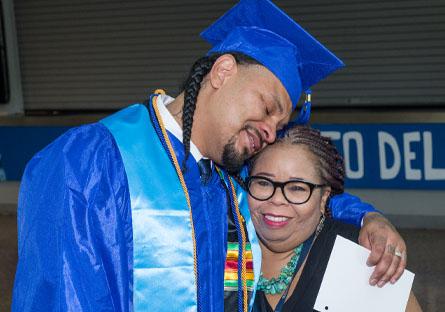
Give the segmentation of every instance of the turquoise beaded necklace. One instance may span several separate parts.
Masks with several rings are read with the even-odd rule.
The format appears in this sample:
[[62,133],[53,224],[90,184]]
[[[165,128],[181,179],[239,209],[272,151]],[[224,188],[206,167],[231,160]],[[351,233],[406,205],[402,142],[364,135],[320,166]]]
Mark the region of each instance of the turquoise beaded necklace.
[[257,289],[262,291],[266,294],[271,294],[273,295],[282,293],[288,286],[292,279],[302,250],[303,244],[301,244],[294,249],[294,253],[289,262],[282,268],[280,273],[278,277],[276,278],[267,279],[263,277],[263,273],[260,275],[257,287]]

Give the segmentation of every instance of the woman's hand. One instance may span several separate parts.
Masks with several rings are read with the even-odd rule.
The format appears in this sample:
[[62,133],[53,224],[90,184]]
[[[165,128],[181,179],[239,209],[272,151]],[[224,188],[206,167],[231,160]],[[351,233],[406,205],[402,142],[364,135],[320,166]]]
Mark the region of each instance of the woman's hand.
[[400,235],[391,223],[384,217],[380,214],[375,212],[366,213],[359,237],[359,244],[372,251],[367,261],[368,266],[375,266],[375,269],[370,278],[370,285],[382,287],[389,281],[393,284],[400,278],[406,266],[407,261],[406,244]]

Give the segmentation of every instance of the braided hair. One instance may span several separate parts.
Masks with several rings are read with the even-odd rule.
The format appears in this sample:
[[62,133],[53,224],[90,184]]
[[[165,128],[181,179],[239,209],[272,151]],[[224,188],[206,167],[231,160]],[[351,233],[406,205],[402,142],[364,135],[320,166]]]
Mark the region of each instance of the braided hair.
[[182,171],[185,172],[186,168],[186,162],[190,154],[190,144],[193,122],[194,113],[195,111],[197,98],[204,78],[210,71],[217,59],[224,54],[229,54],[233,56],[238,64],[242,65],[255,64],[259,64],[257,61],[250,57],[241,53],[235,52],[229,52],[227,53],[215,53],[198,59],[193,65],[188,76],[183,84],[181,92],[184,92],[184,103],[182,117],[183,133],[184,159],[182,165]]
[[[312,128],[309,126],[297,125],[287,129],[283,136],[277,140],[274,144],[304,145],[309,151],[315,155],[318,163],[317,168],[319,174],[323,181],[322,183],[331,187],[331,192],[330,197],[340,194],[344,192],[344,185],[345,173],[343,157],[342,157],[329,137],[322,136],[319,130]],[[256,155],[251,161],[249,165],[249,172],[251,172],[258,157]],[[331,213],[329,209],[329,203],[326,203],[326,212],[328,217],[331,217]]]
[[322,136],[319,130],[306,126],[296,126],[289,129],[285,134],[283,138],[278,140],[277,143],[281,142],[296,145],[304,145],[317,157],[319,174],[323,180],[323,183],[331,187],[331,194],[335,195],[343,193],[344,189],[344,184],[345,172],[343,159],[329,137]]

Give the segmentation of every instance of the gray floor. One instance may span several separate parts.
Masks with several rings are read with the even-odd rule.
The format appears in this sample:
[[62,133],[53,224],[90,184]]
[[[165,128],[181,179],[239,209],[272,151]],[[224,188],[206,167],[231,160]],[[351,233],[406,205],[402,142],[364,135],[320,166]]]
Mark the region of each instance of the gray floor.
[[[445,311],[445,230],[419,230],[401,229],[400,232],[405,239],[409,250],[408,269],[416,273],[414,284],[414,291],[424,311],[431,312]],[[17,255],[16,236],[16,216],[0,216],[0,311],[10,311],[10,301]]]

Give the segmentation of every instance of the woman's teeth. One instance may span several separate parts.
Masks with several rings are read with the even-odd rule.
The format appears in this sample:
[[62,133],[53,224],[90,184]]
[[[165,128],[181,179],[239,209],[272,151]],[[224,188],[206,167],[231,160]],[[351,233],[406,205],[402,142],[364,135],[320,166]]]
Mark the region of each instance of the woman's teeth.
[[265,219],[266,219],[273,222],[284,222],[288,220],[289,218],[281,216],[275,216],[269,215],[265,215]]

